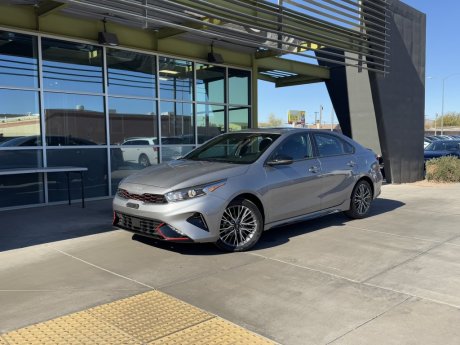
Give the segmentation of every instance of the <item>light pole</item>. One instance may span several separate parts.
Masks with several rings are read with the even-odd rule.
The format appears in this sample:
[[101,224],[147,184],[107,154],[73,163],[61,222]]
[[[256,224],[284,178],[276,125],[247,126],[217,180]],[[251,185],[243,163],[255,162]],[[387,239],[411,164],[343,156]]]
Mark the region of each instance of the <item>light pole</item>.
[[444,110],[445,88],[445,81],[450,78],[456,76],[460,75],[460,73],[454,73],[447,76],[442,79],[442,102],[441,121],[441,135],[445,134],[444,133]]

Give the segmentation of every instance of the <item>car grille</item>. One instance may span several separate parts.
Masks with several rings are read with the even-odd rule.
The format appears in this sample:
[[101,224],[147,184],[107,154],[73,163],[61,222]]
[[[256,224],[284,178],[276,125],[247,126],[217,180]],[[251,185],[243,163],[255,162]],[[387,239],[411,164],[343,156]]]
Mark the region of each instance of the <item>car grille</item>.
[[139,194],[131,193],[124,189],[119,188],[117,192],[117,195],[122,198],[135,200],[150,204],[164,204],[168,202],[164,196],[165,195],[157,194],[148,194],[150,193]]
[[157,220],[148,219],[136,217],[116,212],[116,217],[117,221],[116,225],[124,229],[153,236],[155,237],[159,237],[155,230],[163,223]]

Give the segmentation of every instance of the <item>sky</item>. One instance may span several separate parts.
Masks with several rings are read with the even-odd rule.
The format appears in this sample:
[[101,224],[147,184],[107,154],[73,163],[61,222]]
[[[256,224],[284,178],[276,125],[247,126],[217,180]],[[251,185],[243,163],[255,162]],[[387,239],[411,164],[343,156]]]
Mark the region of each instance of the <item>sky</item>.
[[[443,79],[455,73],[455,75],[445,79],[444,104],[444,112],[455,111],[460,112],[460,31],[458,15],[460,14],[460,0],[406,0],[402,1],[427,15],[426,72],[425,116],[429,119],[435,119],[436,113],[441,114],[442,104],[442,89]],[[315,116],[314,112],[318,112],[321,105],[323,106],[323,122],[329,123],[333,108],[324,83],[320,83],[291,87],[275,88],[273,83],[259,81],[258,104],[259,122],[265,122],[271,113],[287,122],[287,110],[305,110],[307,114],[306,123],[312,123]]]

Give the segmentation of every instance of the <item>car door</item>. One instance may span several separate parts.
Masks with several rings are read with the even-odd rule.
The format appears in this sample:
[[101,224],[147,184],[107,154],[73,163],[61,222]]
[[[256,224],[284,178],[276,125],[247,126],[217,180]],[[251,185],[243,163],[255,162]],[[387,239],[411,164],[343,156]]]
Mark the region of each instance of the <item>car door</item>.
[[266,184],[265,202],[268,206],[267,219],[267,223],[280,221],[317,211],[321,209],[319,193],[320,185],[320,165],[318,160],[314,156],[313,146],[309,134],[305,132],[292,134],[278,145],[274,150],[268,161],[274,160],[293,159],[293,163],[286,165],[277,165],[273,166],[265,165],[265,170],[267,185]]
[[331,208],[340,205],[350,197],[355,181],[354,177],[358,167],[358,163],[354,154],[354,147],[344,140],[335,135],[326,133],[314,133],[313,136],[321,168],[321,191],[320,195],[321,203],[323,209]]

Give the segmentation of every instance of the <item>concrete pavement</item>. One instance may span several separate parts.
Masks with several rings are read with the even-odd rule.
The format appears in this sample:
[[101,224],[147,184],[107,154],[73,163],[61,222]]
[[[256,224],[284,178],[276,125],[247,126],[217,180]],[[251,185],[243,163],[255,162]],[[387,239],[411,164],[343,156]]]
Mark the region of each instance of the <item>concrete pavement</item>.
[[385,185],[381,197],[374,203],[371,217],[361,220],[350,220],[339,214],[266,232],[255,249],[248,253],[222,254],[211,245],[187,245],[163,244],[122,231],[111,231],[110,200],[90,202],[87,209],[65,205],[14,211],[0,212],[3,225],[0,232],[0,332],[4,333],[21,327],[155,289],[175,297],[283,344],[459,344],[460,334],[460,185],[427,185],[422,183],[409,185]]

